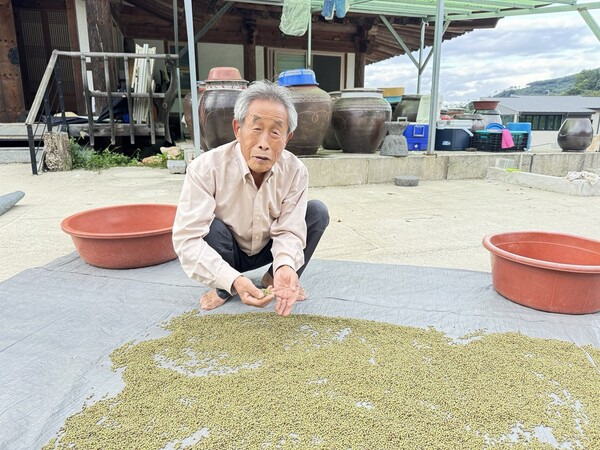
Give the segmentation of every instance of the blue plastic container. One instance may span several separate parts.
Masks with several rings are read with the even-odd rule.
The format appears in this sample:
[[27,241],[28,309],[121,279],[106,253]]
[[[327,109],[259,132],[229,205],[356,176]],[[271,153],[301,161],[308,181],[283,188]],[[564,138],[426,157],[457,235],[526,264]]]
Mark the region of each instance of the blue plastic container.
[[407,142],[407,146],[409,151],[420,150],[426,150],[427,148],[429,125],[427,124],[410,123],[404,130],[403,134],[406,138]]
[[314,71],[310,69],[297,69],[287,70],[279,74],[278,79],[278,84],[282,86],[314,85],[318,85]]
[[427,145],[428,139],[426,138],[412,138],[406,137],[407,143],[407,147],[409,151],[418,151],[425,150],[427,149]]
[[528,137],[527,142],[526,149],[529,150],[531,149],[531,123],[527,122],[510,122],[508,123],[507,124],[507,128],[511,131],[523,131],[528,133]]
[[501,130],[505,128],[501,123],[493,122],[490,123],[486,125],[485,130],[495,131],[497,130]]
[[429,125],[427,124],[410,123],[405,129],[403,133],[406,138],[423,138],[427,139],[428,137]]
[[389,102],[388,103],[392,104],[396,104],[400,102],[402,98],[401,96],[391,96],[385,97],[384,95],[384,99]]

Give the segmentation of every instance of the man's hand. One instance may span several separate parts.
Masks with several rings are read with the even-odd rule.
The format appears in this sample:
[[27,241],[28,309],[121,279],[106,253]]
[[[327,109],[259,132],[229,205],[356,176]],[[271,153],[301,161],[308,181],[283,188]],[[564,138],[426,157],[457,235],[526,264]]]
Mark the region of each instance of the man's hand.
[[276,296],[275,312],[280,315],[285,316],[290,314],[294,304],[299,299],[300,291],[298,276],[293,268],[284,265],[278,268],[274,275],[274,287],[271,292]]
[[274,298],[273,292],[267,295],[260,289],[255,286],[254,285],[251,280],[243,276],[239,276],[234,280],[233,286],[243,303],[248,305],[262,308],[268,305]]

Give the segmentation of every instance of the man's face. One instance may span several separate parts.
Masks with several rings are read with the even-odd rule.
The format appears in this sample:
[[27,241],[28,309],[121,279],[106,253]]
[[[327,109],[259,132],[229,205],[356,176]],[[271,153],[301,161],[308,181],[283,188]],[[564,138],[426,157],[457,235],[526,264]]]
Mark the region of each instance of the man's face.
[[234,133],[241,146],[242,153],[252,173],[264,173],[270,170],[280,156],[288,141],[292,137],[292,133],[287,133],[288,129],[287,110],[283,104],[267,100],[255,100],[250,103],[247,116],[242,124],[233,119]]

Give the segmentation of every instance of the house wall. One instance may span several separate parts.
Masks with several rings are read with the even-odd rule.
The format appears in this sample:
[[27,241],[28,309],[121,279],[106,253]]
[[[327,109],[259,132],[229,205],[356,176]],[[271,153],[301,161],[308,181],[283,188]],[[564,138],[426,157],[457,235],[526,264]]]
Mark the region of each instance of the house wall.
[[[199,80],[205,80],[211,68],[220,66],[233,67],[237,68],[243,76],[244,69],[243,45],[208,43],[199,43],[197,46],[197,55],[196,55],[198,70],[197,76]],[[259,64],[257,59],[257,72]]]
[[550,149],[559,151],[561,150],[557,143],[558,131],[532,131],[531,140],[531,150],[537,150]]
[[596,111],[592,116],[591,118],[592,122],[592,126],[594,133],[594,135],[599,134],[600,134],[600,111]]
[[346,80],[345,88],[354,88],[355,84],[355,69],[356,59],[354,53],[347,53],[346,76],[345,78]]

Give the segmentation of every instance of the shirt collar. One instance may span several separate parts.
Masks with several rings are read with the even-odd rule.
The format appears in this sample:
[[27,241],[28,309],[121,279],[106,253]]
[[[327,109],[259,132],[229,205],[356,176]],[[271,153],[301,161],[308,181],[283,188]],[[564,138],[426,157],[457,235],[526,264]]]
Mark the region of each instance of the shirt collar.
[[[247,163],[242,153],[240,143],[236,140],[234,145],[234,149],[238,162],[244,182],[250,180],[253,182],[251,173]],[[281,154],[279,159],[265,175],[263,182],[265,182],[273,175],[278,171],[280,171],[279,165],[279,161],[281,158]]]

